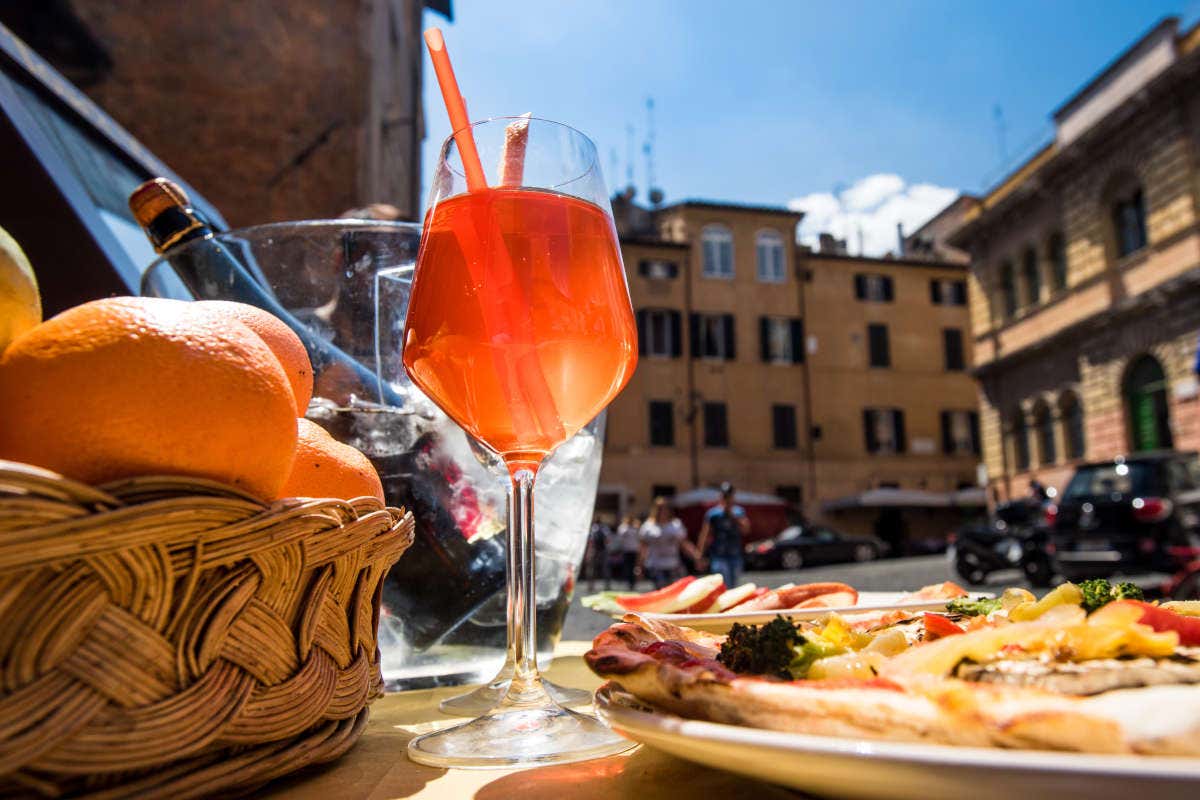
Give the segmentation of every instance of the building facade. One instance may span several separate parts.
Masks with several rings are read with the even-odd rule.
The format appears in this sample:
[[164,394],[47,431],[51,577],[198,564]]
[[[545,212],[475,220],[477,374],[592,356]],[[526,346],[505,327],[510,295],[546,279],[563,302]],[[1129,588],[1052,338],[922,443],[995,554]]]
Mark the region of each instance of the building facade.
[[[740,489],[782,496],[809,519],[825,519],[846,530],[875,531],[886,507],[912,535],[942,536],[954,523],[928,508],[949,508],[950,494],[975,483],[978,445],[975,390],[969,374],[965,266],[935,262],[851,257],[832,241],[824,253],[812,253],[794,243],[801,214],[783,208],[686,201],[649,212],[620,195],[613,202],[631,294],[639,325],[640,367],[610,409],[598,511],[612,515],[645,511],[654,497],[732,480]],[[888,505],[872,503],[868,495],[880,489]],[[914,501],[924,504],[920,513],[905,511]]]
[[83,4],[52,0],[17,0],[0,5],[0,19],[145,145],[215,204],[233,227],[284,220],[326,218],[373,203],[394,204],[404,219],[420,218],[422,115],[422,14],[425,6],[449,15],[450,0],[304,0],[286,3],[231,3],[219,0],[156,4],[152,12],[138,0],[95,0]]
[[1200,26],[1181,34],[1176,19],[1164,20],[1055,112],[1056,138],[979,201],[949,242],[971,252],[970,313],[987,477],[993,500],[1025,495],[1030,479],[1061,488],[1078,462],[1143,450],[1200,448],[1200,410],[1196,377],[1197,336],[1200,331]]

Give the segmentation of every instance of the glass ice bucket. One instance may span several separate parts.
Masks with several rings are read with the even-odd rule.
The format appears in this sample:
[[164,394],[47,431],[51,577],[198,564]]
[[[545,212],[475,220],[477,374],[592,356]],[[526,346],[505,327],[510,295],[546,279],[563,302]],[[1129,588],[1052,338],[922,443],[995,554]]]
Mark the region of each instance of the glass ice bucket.
[[[415,515],[417,540],[385,580],[379,636],[384,679],[390,690],[486,681],[496,673],[505,659],[506,472],[498,458],[474,443],[407,379],[401,362],[404,323],[421,228],[416,224],[359,220],[330,220],[270,224],[221,233],[214,240],[260,282],[309,339],[328,352],[314,356],[314,396],[306,415],[340,440],[363,451],[378,468],[389,504],[408,508]],[[539,659],[548,659],[559,639],[585,549],[601,464],[604,417],[603,413],[545,461],[537,482],[536,550]],[[213,240],[188,243],[149,265],[143,277],[142,294],[163,297],[240,300],[224,282],[197,275],[191,249],[213,246]]]

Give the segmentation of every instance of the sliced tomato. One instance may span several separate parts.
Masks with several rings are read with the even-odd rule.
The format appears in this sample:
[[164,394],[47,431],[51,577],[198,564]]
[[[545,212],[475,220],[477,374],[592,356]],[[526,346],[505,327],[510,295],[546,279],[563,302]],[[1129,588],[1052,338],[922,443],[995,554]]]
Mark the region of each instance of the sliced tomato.
[[1180,645],[1185,646],[1200,646],[1200,618],[1190,617],[1179,614],[1171,610],[1140,601],[1128,600],[1122,600],[1110,604],[1114,606],[1124,605],[1141,607],[1143,613],[1139,622],[1148,626],[1157,632],[1164,632],[1173,631],[1178,633]]
[[918,600],[938,600],[943,599],[948,600],[968,596],[967,592],[960,586],[950,581],[939,584],[933,584],[925,586],[915,592],[910,593],[901,598],[901,602],[910,602]]
[[854,588],[844,583],[836,582],[817,583],[803,584],[776,590],[779,594],[782,608],[793,608],[802,603],[818,596],[836,593],[848,595],[853,598],[848,605],[854,605],[857,601],[858,593]]
[[953,635],[965,633],[964,629],[945,616],[937,613],[926,612],[924,615],[925,641],[931,641]]
[[[723,578],[718,574],[711,574],[698,578],[689,584],[676,596],[655,610],[664,613],[698,613],[705,610],[715,601],[715,597],[709,600],[713,590],[723,586]],[[707,603],[694,612],[687,611],[707,601]]]
[[667,605],[692,583],[697,579],[693,576],[687,576],[661,589],[640,594],[619,596],[614,599],[616,603],[627,610],[634,611],[659,611],[661,606]]
[[794,609],[827,608],[841,608],[853,606],[857,603],[857,593],[840,591],[822,594],[804,601],[792,607]]
[[743,602],[753,596],[758,587],[753,583],[745,583],[735,587],[727,589],[721,596],[719,596],[715,605],[717,611],[725,611]]

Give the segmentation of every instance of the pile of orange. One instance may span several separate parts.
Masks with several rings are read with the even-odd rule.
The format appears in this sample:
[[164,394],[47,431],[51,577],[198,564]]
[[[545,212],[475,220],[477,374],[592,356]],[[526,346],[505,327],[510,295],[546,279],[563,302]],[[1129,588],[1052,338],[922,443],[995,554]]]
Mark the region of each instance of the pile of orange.
[[311,399],[314,375],[306,352],[297,335],[279,319],[255,307],[229,302],[186,302],[163,299],[120,297],[90,302],[68,310],[17,335],[0,354],[0,458],[42,466],[91,485],[142,475],[183,475],[222,481],[267,501],[289,496],[352,498],[367,495],[383,499],[382,485],[372,465],[361,452],[342,444],[302,417]]

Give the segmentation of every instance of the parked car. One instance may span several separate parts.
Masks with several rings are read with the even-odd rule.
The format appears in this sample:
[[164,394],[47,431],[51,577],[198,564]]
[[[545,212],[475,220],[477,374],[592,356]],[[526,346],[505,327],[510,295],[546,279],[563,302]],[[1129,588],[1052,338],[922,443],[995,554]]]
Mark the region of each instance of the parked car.
[[1047,537],[1046,549],[1060,572],[1068,580],[1152,571],[1175,571],[1179,560],[1173,555],[1179,548],[1194,547],[1200,535],[1200,463],[1195,452],[1159,451],[1080,465],[1055,504],[1047,506],[1045,517]]
[[847,535],[825,526],[795,525],[785,529],[773,538],[747,545],[745,549],[745,561],[748,569],[796,569],[806,565],[826,563],[863,562],[877,559],[885,547],[880,540],[873,537]]

